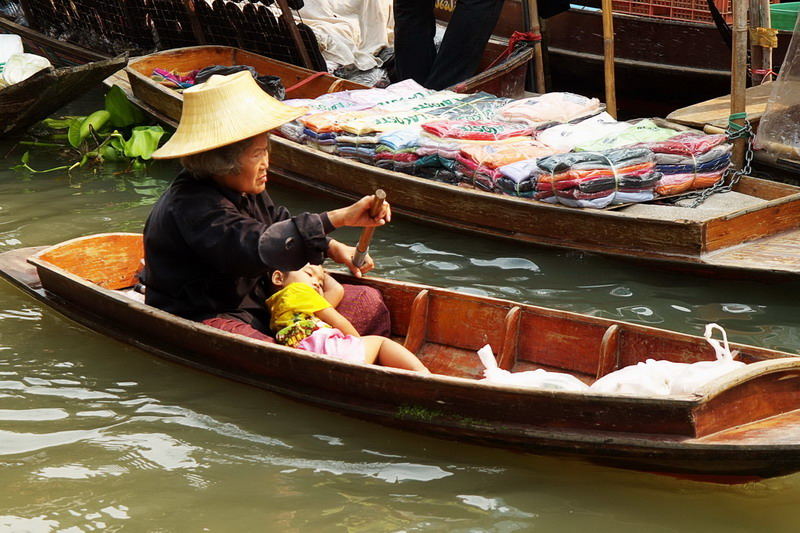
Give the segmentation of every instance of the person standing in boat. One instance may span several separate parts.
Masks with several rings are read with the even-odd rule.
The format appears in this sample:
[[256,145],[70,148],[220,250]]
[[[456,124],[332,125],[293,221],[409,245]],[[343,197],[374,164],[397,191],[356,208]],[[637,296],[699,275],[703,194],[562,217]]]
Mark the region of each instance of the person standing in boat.
[[[264,303],[269,291],[269,274],[276,269],[295,270],[308,263],[321,264],[326,257],[346,266],[358,277],[372,269],[375,264],[369,256],[359,269],[351,263],[355,249],[327,236],[336,228],[344,226],[378,226],[390,221],[391,211],[387,203],[376,218],[369,216],[373,196],[367,196],[347,207],[320,214],[304,213],[292,216],[286,208],[275,205],[265,190],[269,163],[269,131],[304,114],[305,110],[285,105],[263,92],[247,71],[227,76],[214,76],[205,83],[185,90],[183,112],[177,131],[167,143],[153,154],[154,159],[180,159],[183,169],[155,205],[146,222],[144,232],[145,267],[142,274],[146,303],[171,313],[229,331],[268,341],[269,315]],[[350,320],[377,334],[388,334],[388,313],[379,295],[365,293],[361,287],[351,287],[357,293],[349,301]]]
[[[398,81],[410,78],[429,89],[440,90],[462,82],[476,73],[485,48],[500,17],[504,0],[445,0],[438,2],[434,0],[393,0],[395,63],[395,76]],[[434,8],[438,5],[445,9],[454,4],[451,16],[438,51],[435,46],[436,21]],[[539,17],[547,18],[569,9],[569,0],[537,0]]]

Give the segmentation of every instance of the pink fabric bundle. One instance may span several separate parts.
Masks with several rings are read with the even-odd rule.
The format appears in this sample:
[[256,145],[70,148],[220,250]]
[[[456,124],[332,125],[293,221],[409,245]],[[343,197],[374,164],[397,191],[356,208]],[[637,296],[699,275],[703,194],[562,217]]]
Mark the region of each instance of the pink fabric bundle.
[[723,134],[708,135],[700,132],[687,132],[675,136],[665,141],[638,144],[630,147],[645,147],[656,153],[664,153],[680,155],[697,155],[705,153],[711,149],[727,141],[727,136]]
[[507,139],[513,137],[523,137],[532,135],[532,128],[523,124],[494,121],[480,121],[440,120],[421,124],[424,130],[439,137],[457,139],[488,141]]

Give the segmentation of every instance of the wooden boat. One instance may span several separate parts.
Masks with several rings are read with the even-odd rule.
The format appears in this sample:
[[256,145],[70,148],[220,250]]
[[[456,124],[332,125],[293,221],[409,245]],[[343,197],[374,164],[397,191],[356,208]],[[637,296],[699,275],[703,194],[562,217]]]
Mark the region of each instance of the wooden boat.
[[113,59],[106,59],[78,66],[58,68],[47,68],[19,83],[0,89],[0,136],[21,131],[55,112],[66,104],[84,94],[91,88],[99,85],[107,77],[125,66],[128,57],[121,56]]
[[[635,205],[612,210],[583,210],[454,186],[371,166],[325,153],[283,138],[272,136],[270,178],[289,185],[352,200],[382,187],[390,194],[394,211],[420,221],[480,234],[511,239],[523,243],[548,245],[657,261],[694,270],[747,276],[778,274],[800,276],[800,187],[745,177],[737,184],[735,191],[748,201],[747,206],[721,206],[718,210],[700,209],[676,218],[672,207]],[[209,48],[191,48],[158,53],[131,61],[127,68],[133,96],[155,115],[175,125],[179,119],[182,99],[180,94],[157,85],[148,78],[154,65],[181,70],[193,65],[207,65]],[[256,70],[283,77],[287,88],[312,74],[306,70],[261,57]],[[300,88],[292,97],[312,97],[349,86],[331,76],[322,76]],[[255,63],[257,58],[240,53],[237,58]],[[193,57],[195,52],[203,52],[199,59]]]
[[83,325],[173,361],[365,419],[420,432],[539,454],[573,456],[604,464],[644,470],[707,476],[718,481],[738,481],[744,478],[777,476],[800,470],[800,357],[745,345],[734,346],[747,365],[717,379],[692,395],[653,398],[520,388],[477,381],[483,368],[475,351],[487,343],[495,347],[500,367],[515,371],[542,369],[569,373],[588,383],[618,368],[651,358],[687,362],[713,358],[713,350],[702,338],[648,327],[420,285],[372,278],[357,279],[341,274],[342,282],[367,284],[381,291],[391,314],[392,336],[407,345],[435,374],[429,377],[403,370],[349,363],[224,332],[145,305],[120,291],[135,284],[143,253],[141,234],[113,233],[78,238],[47,248],[26,248],[0,254],[0,274],[16,286]]

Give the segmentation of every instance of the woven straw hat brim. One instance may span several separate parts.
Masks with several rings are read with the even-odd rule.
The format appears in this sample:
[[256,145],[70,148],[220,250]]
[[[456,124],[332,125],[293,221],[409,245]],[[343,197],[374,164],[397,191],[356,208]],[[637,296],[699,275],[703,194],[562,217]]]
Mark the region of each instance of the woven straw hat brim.
[[160,148],[151,155],[155,159],[169,159],[192,155],[237,142],[273,129],[307,114],[307,108],[292,107],[282,103],[269,95],[261,89],[248,70],[225,76],[215,75],[203,84],[184,90],[182,115],[175,134]]

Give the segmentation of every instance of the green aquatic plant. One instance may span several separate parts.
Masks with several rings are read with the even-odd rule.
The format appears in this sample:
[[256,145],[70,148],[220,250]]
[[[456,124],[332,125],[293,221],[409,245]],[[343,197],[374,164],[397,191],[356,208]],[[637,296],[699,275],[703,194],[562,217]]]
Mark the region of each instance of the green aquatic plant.
[[24,152],[19,165],[14,166],[11,170],[23,170],[35,173],[44,173],[64,170],[68,172],[88,165],[97,166],[107,162],[127,164],[125,171],[140,169],[169,134],[159,125],[141,125],[145,120],[144,114],[128,100],[124,92],[114,85],[105,96],[105,108],[84,116],[65,116],[58,118],[49,118],[42,121],[29,132],[34,139],[21,141],[19,145],[41,148],[60,149],[66,157],[73,159],[73,163],[44,170],[38,170],[30,167],[30,151]]

